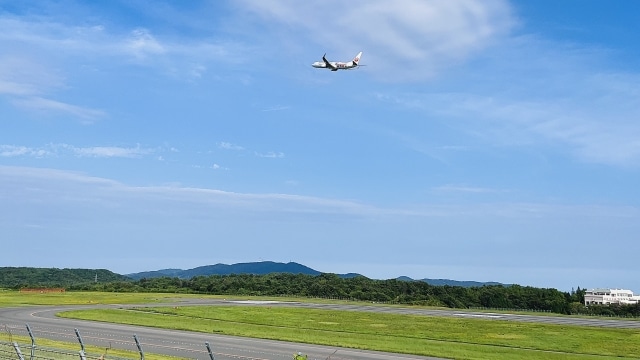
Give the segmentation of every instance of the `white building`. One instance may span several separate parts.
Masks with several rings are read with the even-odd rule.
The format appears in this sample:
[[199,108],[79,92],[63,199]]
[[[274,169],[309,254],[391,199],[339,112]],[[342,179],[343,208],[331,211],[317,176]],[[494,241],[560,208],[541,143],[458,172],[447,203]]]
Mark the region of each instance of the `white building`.
[[585,295],[585,305],[598,304],[598,305],[619,304],[636,304],[640,302],[640,295],[634,296],[632,290],[603,288],[587,289]]

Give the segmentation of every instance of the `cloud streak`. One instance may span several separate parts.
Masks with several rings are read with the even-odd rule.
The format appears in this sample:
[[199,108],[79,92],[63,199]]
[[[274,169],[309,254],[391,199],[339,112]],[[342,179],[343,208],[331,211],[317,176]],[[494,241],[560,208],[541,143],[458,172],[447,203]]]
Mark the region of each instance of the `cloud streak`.
[[0,145],[0,157],[4,157],[8,158],[15,157],[23,157],[21,156],[40,158],[51,155],[50,151],[43,149],[35,149],[23,146],[5,145]]
[[98,119],[106,117],[107,113],[103,110],[95,109],[74,105],[67,103],[40,97],[24,97],[15,99],[11,102],[19,107],[48,114],[54,112],[73,116],[80,119],[83,123],[92,123]]
[[[255,14],[269,25],[280,25],[284,29],[302,30],[304,36],[314,40],[316,44],[326,46],[332,56],[350,56],[360,50],[364,51],[363,60],[368,66],[367,72],[387,81],[421,80],[433,76],[442,69],[450,67],[452,63],[461,62],[493,43],[496,39],[506,34],[516,24],[507,1],[497,0],[479,2],[470,0],[455,0],[443,2],[428,2],[417,0],[402,0],[391,2],[382,0],[366,1],[357,1],[349,6],[338,0],[329,0],[303,6],[292,0],[267,0],[262,2],[242,1],[246,11]],[[295,38],[294,32],[282,30],[281,36]]]
[[[525,218],[567,218],[580,217],[632,219],[640,218],[640,209],[630,206],[572,205],[566,204],[514,202],[438,205],[424,205],[400,208],[387,208],[370,205],[355,201],[288,194],[250,193],[231,192],[214,189],[179,186],[131,186],[109,179],[86,175],[82,173],[59,170],[22,167],[0,166],[0,179],[22,179],[26,183],[40,183],[53,189],[80,188],[85,190],[76,194],[79,199],[89,196],[107,197],[124,201],[166,201],[167,211],[174,212],[172,203],[206,204],[223,208],[234,207],[245,211],[294,213],[331,213],[367,217],[373,220],[382,217],[396,217],[438,218],[457,217],[462,215],[480,218],[494,217]],[[454,191],[483,193],[497,191],[490,189],[454,186],[448,185],[436,189],[440,191]]]
[[[220,149],[235,151],[239,151],[243,152],[248,150],[245,147],[228,142],[221,142],[217,144]],[[263,158],[284,158],[285,154],[282,152],[277,152],[271,151],[266,153],[262,153],[254,151],[253,153],[256,157]]]
[[433,189],[434,191],[438,192],[469,193],[477,193],[475,194],[491,193],[504,192],[504,190],[500,190],[488,188],[477,187],[462,185],[448,184],[446,185],[438,186]]
[[[244,193],[183,186],[132,186],[124,183],[74,172],[23,167],[0,166],[0,217],[0,231],[14,231],[19,227],[22,238],[31,240],[34,245],[48,250],[42,256],[34,254],[33,260],[40,264],[66,247],[85,243],[90,238],[96,252],[100,252],[109,268],[118,271],[130,261],[122,262],[122,245],[132,252],[144,254],[163,264],[178,256],[188,257],[190,266],[206,264],[220,258],[210,253],[202,258],[187,255],[206,243],[218,253],[241,254],[239,260],[260,256],[272,259],[290,259],[311,264],[327,257],[340,264],[356,258],[371,262],[411,264],[424,264],[424,253],[432,255],[432,266],[454,267],[461,262],[470,267],[492,265],[485,276],[509,282],[500,271],[501,267],[519,268],[538,265],[542,255],[547,263],[562,264],[568,270],[580,268],[589,258],[588,246],[576,247],[568,238],[580,238],[583,244],[599,243],[602,236],[615,238],[620,247],[632,246],[636,239],[623,229],[639,229],[640,211],[637,207],[532,203],[497,203],[434,205],[386,208],[348,200],[286,194]],[[0,260],[9,265],[12,253],[1,252]],[[621,254],[620,262],[633,261],[633,253]],[[238,244],[248,240],[251,245],[238,249]],[[67,259],[64,266],[80,266],[71,260]],[[156,246],[148,248],[148,238],[152,238]],[[567,251],[576,255],[567,259]]]
[[372,95],[377,101],[397,106],[408,111],[421,113],[424,118],[434,120],[487,145],[499,147],[537,147],[548,151],[550,144],[559,145],[567,155],[583,162],[635,168],[640,167],[640,125],[637,121],[637,110],[640,106],[640,74],[610,68],[611,52],[588,48],[568,47],[563,44],[530,37],[516,37],[495,48],[493,52],[477,59],[472,67],[461,68],[459,77],[449,80],[457,90],[395,93],[376,93]]
[[0,145],[0,157],[30,157],[35,158],[54,157],[70,155],[82,158],[140,158],[157,152],[157,149],[143,148],[139,146],[133,147],[100,146],[88,147],[78,147],[67,144],[50,144],[41,148],[36,148],[23,146],[7,145]]
[[98,70],[116,67],[142,66],[165,76],[190,81],[202,78],[214,62],[218,68],[221,64],[240,63],[245,61],[244,51],[241,45],[227,41],[216,41],[209,39],[193,39],[161,37],[148,28],[138,27],[122,32],[99,23],[92,25],[73,25],[50,19],[47,15],[17,17],[4,14],[0,16],[0,28],[4,29],[0,37],[0,47],[5,50],[0,58],[0,96],[6,96],[16,106],[25,109],[51,113],[58,113],[80,119],[81,122],[89,124],[107,116],[107,111],[59,100],[61,92],[73,90],[69,86],[76,78],[66,79],[80,68],[93,68]]

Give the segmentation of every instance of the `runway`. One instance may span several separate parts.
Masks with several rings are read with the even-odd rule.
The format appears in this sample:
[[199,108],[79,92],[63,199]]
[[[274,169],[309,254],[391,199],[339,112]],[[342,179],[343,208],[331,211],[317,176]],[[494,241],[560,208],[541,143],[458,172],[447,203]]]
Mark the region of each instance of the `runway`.
[[38,306],[15,308],[0,308],[0,325],[6,325],[14,335],[27,335],[25,324],[29,324],[36,338],[43,338],[78,343],[74,329],[78,329],[85,344],[125,349],[137,351],[133,336],[137,336],[145,352],[208,360],[209,356],[204,342],[209,342],[216,360],[234,359],[277,360],[291,359],[292,355],[299,351],[309,355],[309,359],[326,359],[330,354],[332,360],[352,359],[357,360],[423,359],[436,360],[436,358],[357,350],[344,348],[257,339],[184,331],[167,330],[128,325],[112,324],[60,318],[55,317],[56,313],[69,310],[99,308],[119,308],[149,306],[213,306],[217,305],[254,306],[280,306],[347,311],[356,311],[449,317],[458,317],[564,325],[640,329],[640,321],[597,319],[555,316],[540,316],[453,310],[439,310],[403,307],[370,305],[324,304],[293,302],[269,302],[210,300],[195,300],[191,299],[169,304],[70,306]]
[[[95,306],[38,306],[15,308],[0,308],[0,325],[7,325],[13,335],[29,336],[25,324],[29,325],[36,339],[41,338],[77,343],[79,352],[80,348],[74,329],[78,329],[84,343],[98,346],[104,348],[110,347],[137,351],[133,337],[134,333],[139,340],[145,353],[155,353],[197,359],[210,360],[205,344],[209,341],[216,360],[238,359],[251,360],[290,360],[293,354],[299,351],[309,356],[309,360],[323,360],[331,355],[331,360],[396,360],[443,360],[437,358],[388,353],[315,345],[191,332],[150,328],[138,326],[114,324],[59,318],[55,317],[56,313],[63,311],[98,308],[122,308],[146,305],[97,305]],[[190,301],[171,304],[153,304],[147,306],[227,305],[240,303],[218,301]]]

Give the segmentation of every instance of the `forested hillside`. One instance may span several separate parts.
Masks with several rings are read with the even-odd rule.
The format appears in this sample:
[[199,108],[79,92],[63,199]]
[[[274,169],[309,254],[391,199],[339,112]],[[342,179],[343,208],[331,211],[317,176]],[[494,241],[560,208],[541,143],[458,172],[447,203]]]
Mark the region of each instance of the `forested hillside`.
[[584,313],[584,290],[579,289],[570,293],[552,289],[546,289],[516,285],[506,286],[497,285],[476,287],[434,286],[422,281],[384,280],[373,280],[362,276],[343,278],[335,274],[313,275],[279,273],[264,275],[239,274],[227,275],[198,276],[188,279],[166,277],[124,282],[116,282],[100,284],[87,284],[70,288],[70,290],[161,292],[193,293],[226,295],[314,297],[358,300],[375,302],[438,306],[454,308],[468,308],[479,307],[513,309],[526,309],[567,314],[574,313]]
[[[298,263],[294,262],[283,263],[270,261],[262,261],[258,262],[253,262],[230,264],[221,264],[202,266],[187,270],[177,269],[166,269],[127,274],[126,276],[135,280],[156,278],[163,277],[176,277],[182,279],[189,279],[196,276],[242,274],[264,275],[275,273],[305,274],[308,275],[320,275],[322,272]],[[425,278],[418,280],[434,285],[444,285],[470,287],[488,285],[504,285],[496,282],[461,281],[445,279],[431,279]],[[342,278],[351,278],[363,275],[355,273],[349,273],[337,275]],[[414,279],[404,276],[400,276],[397,280],[414,281]]]
[[[19,288],[33,286],[63,287],[70,291],[149,292],[212,294],[217,295],[315,297],[415,305],[439,306],[453,308],[468,308],[515,309],[545,311],[563,314],[583,314],[640,316],[640,305],[583,306],[585,291],[578,287],[576,291],[562,292],[558,290],[515,285],[490,285],[471,287],[431,285],[423,281],[409,281],[396,279],[384,280],[374,280],[361,276],[345,278],[335,274],[308,275],[304,274],[276,273],[264,275],[242,274],[198,276],[187,279],[172,277],[133,280],[106,270],[9,268],[0,268],[0,278],[4,287]],[[98,282],[93,281],[98,273]],[[25,283],[24,278],[32,279]]]
[[[144,278],[148,279],[168,276],[183,279],[189,279],[196,276],[223,275],[238,274],[248,274],[263,275],[273,273],[285,273],[315,275],[321,274],[321,272],[300,264],[293,262],[284,263],[269,261],[263,261],[259,262],[239,263],[229,265],[225,264],[219,264],[202,266],[187,270],[173,269],[168,269],[128,274],[125,276],[137,280]],[[343,276],[348,278],[348,275]]]
[[0,267],[0,287],[10,288],[49,287],[68,287],[76,285],[96,282],[101,283],[117,281],[125,281],[130,280],[126,277],[104,269],[73,269],[43,268],[21,267]]

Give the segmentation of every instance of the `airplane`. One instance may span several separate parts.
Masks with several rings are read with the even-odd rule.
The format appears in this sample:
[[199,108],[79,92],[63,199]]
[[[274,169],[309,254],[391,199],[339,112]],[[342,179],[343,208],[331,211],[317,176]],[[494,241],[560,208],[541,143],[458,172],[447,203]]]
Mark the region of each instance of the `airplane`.
[[345,70],[349,70],[353,69],[363,65],[359,65],[359,61],[362,54],[362,52],[359,52],[352,61],[348,62],[331,62],[326,59],[326,52],[323,56],[322,61],[313,62],[312,66],[315,68],[326,68],[332,71],[336,71],[341,69]]

